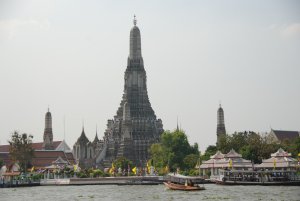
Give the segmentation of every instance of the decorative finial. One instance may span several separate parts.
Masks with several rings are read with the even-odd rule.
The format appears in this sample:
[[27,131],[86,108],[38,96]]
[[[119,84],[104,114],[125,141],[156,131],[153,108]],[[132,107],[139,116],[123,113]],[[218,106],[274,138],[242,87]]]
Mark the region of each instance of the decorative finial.
[[137,23],[136,16],[137,15],[134,15],[134,18],[133,23],[135,27]]
[[48,113],[49,111],[49,104],[48,106]]

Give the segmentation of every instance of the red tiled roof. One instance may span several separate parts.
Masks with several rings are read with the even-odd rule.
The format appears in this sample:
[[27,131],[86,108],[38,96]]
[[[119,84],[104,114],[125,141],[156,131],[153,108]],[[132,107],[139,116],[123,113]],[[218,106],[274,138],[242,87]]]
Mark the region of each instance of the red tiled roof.
[[[43,148],[43,142],[40,142],[36,143],[32,143],[32,145],[33,149],[38,150],[42,150]],[[0,152],[9,152],[9,149],[10,145],[0,145]],[[55,150],[59,145],[60,145],[62,141],[53,141],[53,144]]]
[[[76,163],[75,159],[74,158],[73,153],[70,152],[66,153],[64,151],[46,150],[41,150],[35,149],[34,154],[34,156],[32,160],[32,165],[36,167],[44,167],[52,165],[52,162],[56,160],[60,156],[63,160],[67,161],[72,165]],[[9,156],[9,149],[8,151],[9,145],[1,145],[2,149],[0,149],[5,151],[0,152],[0,159],[2,159],[7,166],[8,164],[8,166],[13,163]],[[59,145],[61,141],[56,141],[56,143],[55,147],[57,147]],[[38,145],[43,144],[41,143],[33,143],[37,146],[34,147],[39,147]]]
[[9,149],[10,145],[0,145],[0,152],[9,152]]
[[48,151],[44,150],[42,151],[35,151],[35,155],[32,161],[32,164],[33,166],[44,167],[52,165],[52,162],[56,160],[60,156],[63,160],[68,161],[71,165],[76,163],[72,153],[65,153],[62,151]]
[[277,130],[273,130],[273,132],[280,141],[287,140],[293,140],[299,137],[299,132],[297,131],[289,131]]

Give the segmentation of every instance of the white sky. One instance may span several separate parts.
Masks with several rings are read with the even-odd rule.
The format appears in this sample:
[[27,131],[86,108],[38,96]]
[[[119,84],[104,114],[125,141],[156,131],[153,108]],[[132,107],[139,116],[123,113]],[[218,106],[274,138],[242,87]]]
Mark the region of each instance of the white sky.
[[102,138],[108,119],[113,119],[122,98],[124,77],[129,51],[129,32],[132,26],[133,15],[136,13],[142,39],[142,52],[148,79],[148,95],[157,117],[162,119],[165,130],[173,130],[176,126],[177,115],[182,128],[189,137],[190,143],[198,142],[202,152],[208,145],[216,143],[216,131],[217,111],[220,100],[224,109],[226,129],[230,133],[247,130],[260,131],[267,131],[271,129],[300,130],[300,1],[209,1],[173,1],[72,1],[39,0],[31,1],[0,0],[0,144],[6,144],[11,132],[17,130],[34,135],[34,142],[42,141],[44,126],[44,117],[49,104],[53,119],[54,140],[62,140],[64,136],[64,115],[66,120],[66,141],[71,147],[80,135],[83,119],[87,136],[92,141],[98,124],[98,135]]

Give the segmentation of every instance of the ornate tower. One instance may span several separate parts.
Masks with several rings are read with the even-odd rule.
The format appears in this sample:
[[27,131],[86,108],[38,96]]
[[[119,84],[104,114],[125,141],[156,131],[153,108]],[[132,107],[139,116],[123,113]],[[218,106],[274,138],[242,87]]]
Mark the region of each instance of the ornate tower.
[[107,143],[107,151],[105,159],[111,161],[118,157],[125,157],[131,160],[138,165],[149,158],[148,151],[149,147],[154,143],[159,141],[159,138],[163,130],[162,120],[157,119],[149,101],[147,90],[147,83],[146,85],[147,78],[141,51],[141,40],[140,31],[136,24],[137,22],[135,16],[133,22],[134,25],[130,32],[130,42],[129,55],[127,61],[127,68],[124,77],[124,87],[122,99],[116,115],[113,120],[108,120],[107,127],[104,138],[104,142]]
[[220,141],[220,138],[225,135],[226,135],[226,132],[224,120],[224,112],[222,106],[221,108],[221,103],[217,112],[217,145]]
[[43,138],[43,149],[46,150],[52,150],[54,149],[53,142],[52,124],[52,117],[50,111],[49,113],[49,109],[48,107],[48,111],[45,116],[45,126]]

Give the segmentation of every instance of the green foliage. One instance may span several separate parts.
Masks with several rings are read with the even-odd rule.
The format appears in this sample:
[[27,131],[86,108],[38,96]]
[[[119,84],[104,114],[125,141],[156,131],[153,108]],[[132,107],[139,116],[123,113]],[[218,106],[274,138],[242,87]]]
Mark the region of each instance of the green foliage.
[[299,153],[300,153],[300,137],[296,138],[294,141],[290,142],[292,141],[284,141],[281,143],[281,147],[288,152],[290,152],[292,155],[292,157],[297,158]]
[[213,145],[209,145],[206,150],[204,154],[202,155],[201,156],[201,161],[205,161],[210,159],[210,156],[214,155],[217,151],[217,147]]
[[197,162],[199,155],[198,144],[196,143],[192,146],[188,143],[187,135],[181,130],[176,130],[172,132],[166,130],[161,136],[160,143],[152,145],[150,149],[151,158],[155,167],[158,168],[159,174],[166,173],[165,168],[167,165],[170,169],[170,171],[176,171],[177,167],[183,170],[194,168]]
[[29,166],[34,155],[34,150],[32,147],[32,142],[33,136],[31,135],[27,135],[26,133],[20,134],[16,131],[12,133],[11,140],[9,141],[10,147],[9,149],[10,155],[13,161],[18,161],[21,169],[21,171],[27,172],[27,167]]
[[196,165],[199,160],[199,155],[197,154],[190,154],[186,156],[183,160],[183,162],[186,168],[189,169],[193,169]]
[[80,178],[88,178],[88,175],[84,172],[80,172],[76,175]]
[[189,173],[187,174],[190,176],[199,176],[199,169],[190,169]]
[[122,170],[126,169],[127,170],[128,168],[128,164],[132,169],[133,165],[132,161],[131,161],[124,157],[119,157],[121,158],[118,158],[115,160],[113,162],[116,169],[121,168]]
[[0,169],[4,164],[4,162],[1,158],[0,161]]
[[[253,161],[255,163],[261,163],[263,159],[269,158],[271,154],[277,151],[281,147],[286,151],[292,153],[293,158],[294,156],[295,158],[300,151],[300,137],[293,141],[286,140],[280,143],[281,144],[275,143],[268,143],[267,138],[260,135],[256,133],[251,131],[247,132],[236,132],[231,135],[225,135],[221,137],[219,142],[216,148],[223,153],[228,153],[232,148],[241,154],[243,158]],[[207,157],[213,155],[211,149],[207,149],[202,159],[206,160],[210,159]]]
[[32,177],[33,180],[36,181],[41,179],[45,176],[42,174],[34,174]]
[[104,176],[104,172],[103,171],[99,169],[95,169],[94,171],[93,169],[93,176],[96,177],[103,177]]

